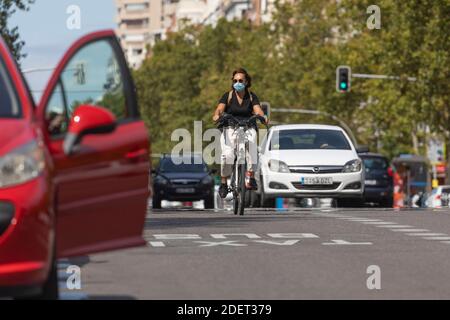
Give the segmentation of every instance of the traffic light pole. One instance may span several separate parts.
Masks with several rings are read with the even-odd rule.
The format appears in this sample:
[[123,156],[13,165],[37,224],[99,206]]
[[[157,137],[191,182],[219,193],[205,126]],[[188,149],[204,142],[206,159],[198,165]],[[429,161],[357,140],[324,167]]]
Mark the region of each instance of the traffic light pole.
[[[398,80],[402,79],[402,77],[396,76],[378,75],[368,74],[356,74],[354,73],[350,75],[353,78],[357,78],[376,79],[383,79],[394,80]],[[413,82],[417,81],[417,78],[413,77],[407,77],[406,79],[411,82]]]

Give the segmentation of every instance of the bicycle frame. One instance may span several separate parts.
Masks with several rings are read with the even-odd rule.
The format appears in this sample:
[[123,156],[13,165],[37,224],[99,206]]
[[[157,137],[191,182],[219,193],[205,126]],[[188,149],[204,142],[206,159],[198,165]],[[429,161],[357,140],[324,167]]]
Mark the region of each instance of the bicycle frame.
[[234,147],[235,162],[234,162],[231,180],[231,191],[234,193],[236,190],[238,184],[239,174],[238,170],[240,164],[247,166],[247,158],[249,139],[248,127],[240,126],[234,129],[237,136],[236,143]]

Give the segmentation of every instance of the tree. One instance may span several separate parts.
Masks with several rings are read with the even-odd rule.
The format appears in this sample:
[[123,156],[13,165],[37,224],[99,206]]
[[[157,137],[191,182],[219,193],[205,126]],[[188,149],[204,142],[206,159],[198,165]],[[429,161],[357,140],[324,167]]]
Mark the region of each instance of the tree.
[[33,3],[36,0],[0,0],[0,34],[10,49],[13,55],[18,62],[20,59],[25,57],[26,55],[21,52],[25,43],[20,38],[19,31],[17,26],[11,27],[8,25],[8,21],[11,16],[19,10],[25,11],[29,11],[29,5]]
[[[153,50],[153,54],[136,73],[142,113],[150,127],[156,153],[170,151],[170,134],[174,128],[191,128],[194,120],[204,120],[204,128],[212,127],[211,114],[221,95],[230,88],[230,73],[234,68],[244,66],[254,77],[253,91],[264,101],[269,101],[273,107],[316,109],[336,115],[347,123],[361,144],[369,144],[372,150],[394,157],[401,153],[425,154],[425,137],[421,128],[428,126],[447,137],[448,149],[450,154],[450,80],[450,43],[449,39],[450,21],[450,0],[425,0],[418,2],[383,0],[377,2],[381,9],[382,22],[380,31],[367,28],[367,7],[373,3],[369,0],[301,0],[295,1],[277,1],[276,11],[271,22],[256,26],[246,21],[232,21],[220,20],[216,26],[192,26],[170,35],[167,40],[159,42]],[[382,74],[400,76],[400,81],[353,79],[352,92],[344,94],[335,91],[335,70],[338,65],[350,65],[355,73]],[[294,122],[332,122],[330,118],[279,114],[273,113],[272,120],[285,123]],[[419,80],[413,83],[406,80],[406,76],[415,77]]]

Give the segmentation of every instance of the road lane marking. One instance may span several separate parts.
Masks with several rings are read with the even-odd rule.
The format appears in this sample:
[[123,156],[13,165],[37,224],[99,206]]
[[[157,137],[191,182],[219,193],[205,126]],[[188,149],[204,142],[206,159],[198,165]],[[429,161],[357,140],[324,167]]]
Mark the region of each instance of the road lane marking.
[[386,228],[414,228],[414,226],[406,225],[401,225],[394,224],[390,225],[378,225],[375,227]]
[[215,239],[226,239],[230,236],[243,236],[248,238],[249,239],[260,239],[261,237],[255,234],[251,233],[247,234],[248,233],[230,233],[228,234],[211,234],[211,237]]
[[155,239],[160,240],[198,240],[203,238],[199,235],[195,234],[156,234],[158,235],[154,235]]
[[450,240],[450,236],[445,237],[441,237],[437,236],[438,237],[425,237],[422,239],[431,240]]
[[154,247],[166,247],[166,245],[161,241],[149,241],[149,244]]
[[276,245],[285,246],[289,246],[297,244],[301,240],[289,240],[280,242],[276,241],[264,240],[254,240],[255,243],[269,244]]
[[383,220],[376,219],[372,219],[360,217],[347,217],[349,218],[345,217],[347,218],[339,218],[337,219],[344,220],[353,221],[362,220],[377,221],[381,221]]
[[355,219],[348,219],[348,221],[357,222],[382,222],[382,220],[374,219],[364,219],[359,218]]
[[382,221],[378,222],[364,222],[361,224],[370,225],[392,225],[395,223],[391,222],[387,222]]
[[350,242],[343,240],[330,240],[333,242],[326,243],[322,243],[322,245],[373,245],[373,243],[371,242]]
[[434,236],[448,236],[447,234],[439,233],[407,233],[408,236],[429,236],[427,237]]
[[425,229],[395,229],[390,231],[397,232],[428,232],[431,230]]
[[201,247],[205,247],[224,246],[241,246],[239,247],[245,246],[249,246],[246,244],[236,243],[239,241],[223,241],[219,242],[201,241],[195,241],[195,243],[203,244],[199,246]]
[[296,239],[301,238],[299,239],[310,238],[318,238],[320,237],[316,235],[311,233],[276,233],[272,234],[268,234],[269,237],[279,239],[287,238],[292,239]]

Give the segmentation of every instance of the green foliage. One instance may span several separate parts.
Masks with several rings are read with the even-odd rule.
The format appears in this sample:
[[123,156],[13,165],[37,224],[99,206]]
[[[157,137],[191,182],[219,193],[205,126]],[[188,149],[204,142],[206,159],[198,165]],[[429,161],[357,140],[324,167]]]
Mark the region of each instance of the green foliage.
[[[423,153],[420,142],[424,142],[426,136],[421,128],[428,126],[435,132],[449,136],[450,128],[450,69],[450,38],[450,0],[403,1],[381,0],[377,2],[381,9],[381,30],[368,30],[366,8],[373,3],[368,0],[343,0],[339,1],[321,0],[304,0],[292,2],[277,2],[277,10],[271,23],[255,26],[246,21],[219,21],[217,26],[191,26],[169,36],[167,40],[159,42],[153,49],[152,55],[135,74],[143,114],[151,132],[154,152],[168,152],[172,144],[169,137],[175,128],[192,129],[194,119],[204,121],[204,129],[212,126],[211,116],[220,96],[230,89],[231,72],[238,67],[245,67],[254,77],[253,91],[264,101],[269,101],[273,107],[298,108],[320,110],[337,116],[345,121],[356,135],[359,143],[369,145],[373,151],[378,151],[392,157],[402,153]],[[352,79],[352,92],[344,95],[335,91],[335,70],[338,65],[350,65],[355,73],[382,74],[400,76],[401,80],[380,80]],[[272,120],[285,123],[306,122],[329,123],[333,121],[325,116],[317,117],[302,115],[273,114]],[[416,82],[407,81],[406,76],[418,78]]]
[[20,40],[19,34],[17,26],[11,27],[8,25],[8,21],[11,16],[18,10],[27,11],[29,10],[29,5],[35,2],[35,0],[0,0],[0,34],[10,49],[13,55],[17,61],[26,56],[22,53],[22,49],[24,45],[24,42]]

